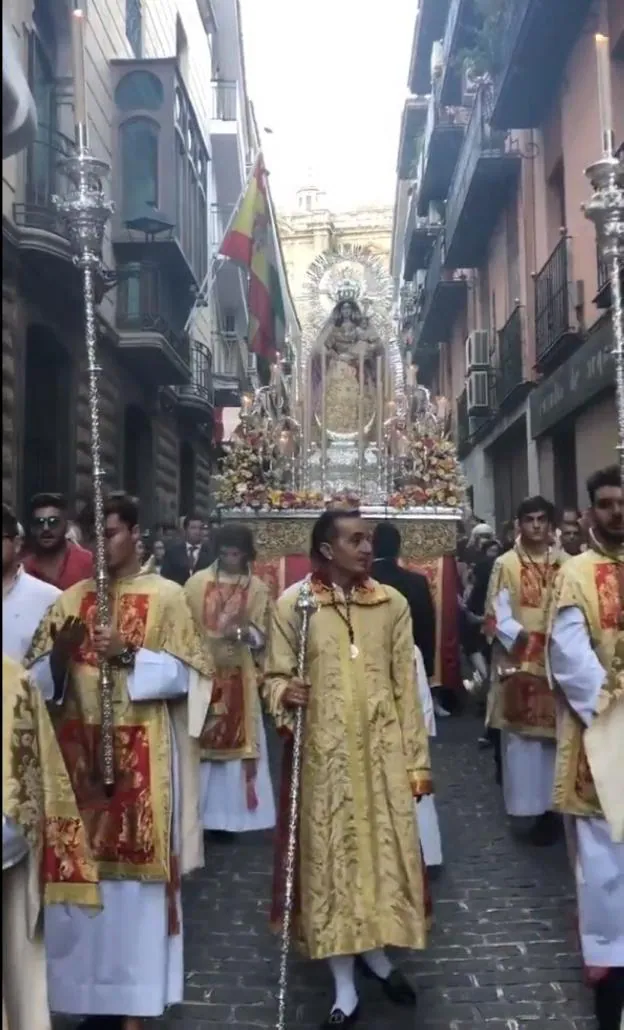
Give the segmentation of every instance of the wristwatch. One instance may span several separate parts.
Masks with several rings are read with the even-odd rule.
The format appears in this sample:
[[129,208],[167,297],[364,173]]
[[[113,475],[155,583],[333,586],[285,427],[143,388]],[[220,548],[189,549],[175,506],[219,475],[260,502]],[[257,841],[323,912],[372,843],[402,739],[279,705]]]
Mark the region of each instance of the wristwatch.
[[126,645],[120,653],[114,658],[114,664],[123,669],[128,669],[133,668],[136,656],[136,648],[131,645]]

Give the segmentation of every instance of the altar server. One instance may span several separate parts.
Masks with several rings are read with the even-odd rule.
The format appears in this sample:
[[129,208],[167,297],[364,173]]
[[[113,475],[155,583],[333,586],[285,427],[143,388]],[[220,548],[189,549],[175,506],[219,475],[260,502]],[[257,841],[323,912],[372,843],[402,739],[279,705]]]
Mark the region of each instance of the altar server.
[[620,1030],[624,1000],[624,500],[620,471],[616,466],[596,472],[588,481],[592,524],[587,551],[566,561],[556,585],[549,641],[550,672],[561,698],[557,740],[557,759],[554,797],[557,808],[571,818],[573,856],[576,878],[582,953],[594,990],[599,1030]]
[[227,834],[273,828],[275,824],[275,808],[259,692],[271,606],[268,589],[260,579],[250,572],[255,553],[252,533],[246,526],[231,525],[222,527],[215,542],[217,561],[207,569],[198,572],[189,579],[185,588],[188,601],[215,670],[211,707],[202,733],[201,808],[204,829]]
[[[312,533],[313,591],[319,608],[311,617],[308,648],[308,682],[301,682],[296,676],[301,618],[295,607],[300,584],[289,588],[279,599],[272,624],[264,687],[267,703],[280,731],[290,734],[296,707],[306,707],[299,820],[297,909],[294,928],[306,955],[315,959],[327,959],[334,979],[335,999],[324,1028],[346,1027],[356,1022],[359,1006],[354,967],[376,979],[387,998],[396,1004],[414,1006],[416,992],[386,954],[386,945],[421,950],[426,944],[427,908],[422,861],[414,817],[415,801],[432,791],[427,735],[414,681],[412,625],[408,603],[396,590],[368,578],[371,556],[370,531],[358,512],[326,511],[317,521]],[[285,841],[287,833],[289,768],[285,764],[272,915],[278,921],[283,911]]]
[[562,559],[549,543],[554,527],[554,507],[548,500],[538,496],[526,499],[519,506],[517,516],[519,535],[512,549],[497,559],[492,570],[486,607],[485,629],[493,644],[491,664],[492,682],[489,699],[488,722],[501,733],[502,773],[505,808],[510,817],[532,817],[531,838],[535,844],[551,844],[558,835],[558,822],[551,810],[555,755],[555,705],[546,674],[545,661],[545,643],[548,613],[554,581]]
[[[35,636],[29,659],[36,679],[46,698],[55,698],[54,718],[57,737],[71,777],[102,882],[103,912],[91,918],[72,906],[53,906],[47,914],[45,929],[50,1005],[54,1011],[75,1015],[119,1017],[105,1020],[106,1027],[141,1030],[144,1017],[160,1016],[167,1006],[183,999],[182,919],[179,876],[203,865],[203,844],[199,812],[199,751],[197,739],[208,709],[211,685],[210,657],[204,655],[182,588],[159,576],[141,573],[135,546],[140,533],[137,503],[125,494],[114,494],[105,504],[106,557],[110,579],[111,621],[109,626],[98,625],[94,580],[85,580],[64,592],[47,615]],[[113,668],[116,779],[112,797],[105,792],[100,765],[101,713],[97,663],[104,657]]]
[[46,979],[46,966],[41,915],[42,903],[69,903],[97,909],[100,899],[97,883],[97,869],[87,846],[85,829],[79,815],[71,785],[45,704],[20,665],[3,654],[2,691],[2,771],[3,855],[2,892],[2,994],[3,1030],[51,1030]]
[[[421,798],[417,810],[417,822],[419,837],[426,866],[431,869],[439,869],[443,863],[440,829],[434,795],[430,794]],[[424,660],[419,648],[414,647],[414,669],[417,687],[426,730],[429,737],[435,737],[437,732],[433,698],[425,669]]]

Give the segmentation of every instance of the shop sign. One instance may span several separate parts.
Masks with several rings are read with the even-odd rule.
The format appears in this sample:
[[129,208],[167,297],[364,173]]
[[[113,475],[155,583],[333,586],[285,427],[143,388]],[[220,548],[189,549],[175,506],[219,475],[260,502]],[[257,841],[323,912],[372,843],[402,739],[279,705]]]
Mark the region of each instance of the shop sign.
[[589,337],[579,350],[557,369],[539,386],[530,394],[531,433],[533,438],[540,436],[601,392],[614,385],[615,373],[613,353],[613,338],[611,320],[607,318]]

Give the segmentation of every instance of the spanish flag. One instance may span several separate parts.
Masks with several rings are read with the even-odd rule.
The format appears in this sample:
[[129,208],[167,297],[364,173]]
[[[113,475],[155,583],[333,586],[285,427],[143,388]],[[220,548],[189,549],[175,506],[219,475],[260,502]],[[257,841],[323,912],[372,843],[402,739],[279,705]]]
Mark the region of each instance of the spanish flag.
[[264,163],[261,153],[256,161],[239,207],[221,245],[219,253],[244,266],[249,270],[249,350],[268,359],[273,358],[284,336],[285,325],[284,304],[278,268],[278,257],[276,233],[272,217]]

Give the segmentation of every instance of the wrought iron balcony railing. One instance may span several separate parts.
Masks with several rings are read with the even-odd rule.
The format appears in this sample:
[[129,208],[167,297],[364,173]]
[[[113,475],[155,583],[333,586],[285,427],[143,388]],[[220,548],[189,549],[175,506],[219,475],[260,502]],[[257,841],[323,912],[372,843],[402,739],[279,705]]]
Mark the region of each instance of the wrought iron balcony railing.
[[509,398],[525,383],[523,361],[523,331],[522,308],[519,304],[513,311],[506,323],[498,333],[498,373],[496,383],[496,401],[498,407],[502,407]]
[[68,191],[71,185],[67,176],[59,166],[63,159],[73,156],[75,149],[74,141],[57,130],[40,124],[37,131],[37,137],[28,149],[26,157],[26,173],[24,193],[24,202],[14,203],[14,218],[16,225],[50,232],[65,239],[67,235],[66,227],[58,215],[52,200],[53,195],[63,195]]
[[571,300],[571,278],[570,237],[566,234],[561,238],[543,267],[535,276],[535,314],[536,358],[539,363],[564,337],[577,332],[572,315]]
[[212,81],[212,118],[219,121],[236,121],[238,110],[238,95],[237,84],[235,80],[216,79]]
[[143,261],[126,265],[123,269],[124,274],[118,285],[116,321],[118,330],[129,332],[157,334],[163,338],[184,364],[190,367],[191,358],[189,335],[182,329],[174,328],[176,320],[168,303],[169,294],[168,285],[161,266],[152,262]]
[[179,386],[178,391],[180,398],[198,397],[209,405],[214,405],[214,389],[212,369],[212,355],[210,350],[203,342],[196,340],[192,340],[190,346],[191,381],[189,385]]

